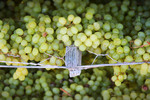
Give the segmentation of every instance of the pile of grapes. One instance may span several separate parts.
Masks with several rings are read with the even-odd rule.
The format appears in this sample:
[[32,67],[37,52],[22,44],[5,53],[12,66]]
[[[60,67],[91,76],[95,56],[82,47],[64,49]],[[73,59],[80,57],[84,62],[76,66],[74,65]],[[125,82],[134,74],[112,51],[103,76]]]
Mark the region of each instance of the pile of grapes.
[[48,65],[65,66],[64,57],[66,52],[66,46],[75,45],[82,53],[82,65],[90,65],[96,56],[90,53],[91,52],[97,55],[102,54],[108,54],[109,56],[100,56],[95,60],[94,64],[103,64],[105,63],[110,64],[126,62],[146,62],[140,65],[127,65],[115,66],[100,68],[95,68],[82,71],[81,75],[73,78],[69,78],[69,71],[67,70],[47,68],[46,69],[28,69],[24,68],[10,69],[4,69],[0,68],[0,100],[74,100],[146,100],[150,100],[150,64],[146,63],[150,61],[150,0],[0,0],[0,59],[1,65],[26,66],[28,65],[25,63],[40,63],[44,65]]

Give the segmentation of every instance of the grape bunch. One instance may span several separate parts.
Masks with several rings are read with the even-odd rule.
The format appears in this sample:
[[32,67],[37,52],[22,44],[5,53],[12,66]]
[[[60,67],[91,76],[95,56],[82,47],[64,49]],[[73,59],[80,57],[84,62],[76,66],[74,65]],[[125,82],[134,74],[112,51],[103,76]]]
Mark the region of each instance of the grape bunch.
[[[20,100],[24,98],[23,100],[40,100],[42,99],[47,100],[52,99],[56,100],[60,99],[65,100],[102,100],[128,100],[132,99],[139,100],[150,100],[150,67],[148,63],[150,60],[150,12],[149,0],[140,1],[132,0],[109,0],[105,1],[87,0],[51,0],[53,1],[45,0],[2,0],[0,3],[0,57],[1,65],[26,66],[31,63],[44,65],[65,66],[64,58],[65,60],[66,47],[73,45],[77,47],[82,53],[82,64],[86,65],[95,64],[108,64],[134,62],[144,62],[143,64],[137,65],[128,65],[114,66],[103,68],[98,68],[82,71],[81,75],[73,78],[69,78],[69,72],[66,70],[58,70],[51,68],[46,68],[47,71],[40,69],[28,69],[24,68],[10,69],[0,69],[0,100],[12,100],[10,99]],[[101,54],[106,54],[110,56],[97,56]],[[96,54],[97,59],[94,58]]]
[[13,74],[13,78],[15,79],[19,79],[21,81],[25,80],[25,76],[28,74],[28,70],[25,68],[17,68],[16,72]]
[[[0,91],[0,95],[1,99],[7,99],[14,100],[12,99],[18,100],[19,98],[19,100],[23,98],[29,100],[29,99],[38,100],[42,99],[46,100],[50,99],[55,100],[61,99],[63,100],[67,99],[72,100],[76,99],[81,100],[88,100],[86,99],[95,100],[114,100],[118,99],[120,100],[135,99],[139,100],[140,99],[144,99],[148,100],[150,97],[150,79],[146,79],[150,77],[150,73],[145,76],[141,76],[140,72],[138,73],[136,72],[132,69],[127,69],[126,72],[128,75],[126,79],[120,86],[116,86],[109,78],[113,73],[112,67],[107,68],[100,68],[90,69],[85,71],[79,76],[73,78],[69,78],[69,71],[67,70],[59,70],[43,71],[35,69],[33,69],[29,70],[28,75],[26,76],[24,81],[20,81],[13,78],[12,75],[14,74],[15,70],[15,69],[1,69],[0,72],[1,72],[0,77]],[[22,71],[26,69],[23,68],[19,69],[16,69]],[[110,69],[112,70],[107,70]]]

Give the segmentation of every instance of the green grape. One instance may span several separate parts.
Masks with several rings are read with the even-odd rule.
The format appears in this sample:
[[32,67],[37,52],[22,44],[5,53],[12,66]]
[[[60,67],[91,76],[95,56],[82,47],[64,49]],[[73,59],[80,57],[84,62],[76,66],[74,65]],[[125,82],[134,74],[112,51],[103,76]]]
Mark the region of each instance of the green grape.
[[102,46],[107,47],[109,46],[109,41],[108,40],[104,40],[102,43]]
[[60,80],[64,78],[63,77],[61,74],[57,74],[56,77],[56,78]]
[[78,17],[74,17],[73,20],[74,25],[75,24],[79,24],[81,22],[81,18],[77,16]]
[[131,56],[126,56],[125,60],[123,61],[128,62],[132,62],[133,61],[133,57]]
[[60,90],[57,88],[53,88],[52,90],[54,94],[59,94]]
[[115,83],[116,86],[120,86],[121,84],[120,80],[116,80]]
[[16,30],[16,34],[19,35],[23,35],[24,32],[23,31],[21,28],[19,28]]
[[26,40],[22,40],[21,45],[23,46],[27,46],[28,42]]
[[78,47],[79,46],[83,43],[79,40],[75,40],[74,45]]
[[87,12],[85,15],[85,18],[89,20],[93,18],[93,14],[91,12]]
[[114,45],[120,45],[121,44],[121,40],[119,38],[115,38],[113,41]]
[[32,47],[27,46],[26,48],[25,46],[24,52],[27,53],[31,53],[32,49]]
[[48,44],[47,43],[43,43],[41,44],[39,49],[43,52],[45,52],[48,48]]
[[111,21],[112,20],[112,16],[108,14],[107,13],[104,17],[104,20]]
[[81,85],[77,85],[76,88],[77,93],[78,92],[82,90],[83,90],[83,86]]
[[95,84],[94,83],[91,79],[89,82],[88,80],[88,84],[91,86]]
[[[92,46],[92,42],[91,39],[86,39],[84,43],[87,47],[88,47]],[[79,48],[80,48],[80,47],[79,46]]]
[[104,36],[106,39],[110,39],[111,37],[111,33],[107,32],[107,34],[106,32]]
[[67,24],[66,23],[66,19],[62,17],[59,18],[59,23],[63,25]]
[[101,38],[102,37],[102,33],[100,32],[96,32],[93,34],[97,35],[98,38]]
[[39,34],[35,34],[32,39],[33,44],[34,43],[38,43],[39,39],[40,39],[40,35]]
[[137,94],[134,92],[131,92],[130,96],[133,100],[134,99],[137,97]]
[[78,33],[78,29],[74,26],[71,27],[71,31],[73,34],[77,34]]
[[60,30],[61,35],[62,34],[66,34],[67,32],[67,28],[66,27],[62,27]]
[[18,43],[18,44],[22,42],[22,38],[20,37],[16,37],[16,38],[15,42]]
[[139,55],[143,55],[145,52],[144,48],[139,48],[137,51],[137,52]]
[[113,76],[111,79],[113,79],[111,80],[115,82],[117,80],[117,76]]
[[[69,22],[70,20],[70,22],[74,20],[75,16],[74,18],[74,15],[71,14],[71,16],[70,14],[67,18]],[[77,17],[76,19],[78,19]]]
[[103,26],[103,30],[106,32],[110,31],[111,28],[109,24],[108,23],[104,23]]
[[82,43],[79,47],[80,52],[81,51],[85,51],[86,50],[86,46],[83,44]]
[[100,24],[98,22],[94,22],[93,25],[94,30],[98,31],[100,28]]
[[34,29],[37,25],[34,21],[32,21],[28,23],[28,28]]
[[117,51],[118,54],[122,54],[124,51],[125,50],[121,47],[117,47],[116,53]]
[[62,41],[65,42],[69,41],[69,36],[67,35],[63,35],[62,37]]
[[80,94],[76,94],[75,97],[76,100],[81,100],[82,96]]
[[96,35],[95,34],[91,34],[93,35],[90,35],[90,40],[94,41],[98,39]]
[[137,46],[141,46],[142,42],[140,39],[136,39],[134,42],[135,45]]
[[147,53],[146,52],[143,56],[144,61],[148,61],[150,59],[150,55]]
[[5,91],[3,91],[1,95],[6,98],[9,97],[9,93]]
[[9,48],[5,46],[0,50],[5,54],[7,54],[9,49],[7,49]]

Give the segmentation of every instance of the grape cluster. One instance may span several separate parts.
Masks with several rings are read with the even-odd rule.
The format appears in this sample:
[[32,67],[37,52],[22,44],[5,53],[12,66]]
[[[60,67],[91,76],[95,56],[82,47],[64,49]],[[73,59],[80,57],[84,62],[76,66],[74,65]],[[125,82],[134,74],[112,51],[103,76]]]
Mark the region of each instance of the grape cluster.
[[114,81],[116,86],[120,86],[122,81],[127,78],[127,77],[126,73],[125,73],[128,68],[128,65],[124,65],[120,66],[114,66],[113,70],[114,68],[114,76],[112,77],[112,81]]
[[[45,99],[43,100],[53,99],[57,100],[58,98],[63,100],[68,99],[72,99],[70,100],[77,99],[90,99],[94,100],[94,97],[101,98],[99,95],[99,92],[101,92],[96,90],[100,87],[104,87],[102,88],[105,89],[110,86],[110,81],[106,76],[106,71],[102,69],[95,69],[87,71],[90,73],[85,73],[80,76],[73,78],[69,78],[69,74],[68,70],[52,70],[48,72],[49,71],[34,70],[34,69],[29,71],[29,73],[26,77],[24,81],[15,80],[15,79],[10,76],[13,75],[14,71],[17,75],[18,74],[17,71],[19,72],[21,71],[25,73],[26,73],[24,68],[21,68],[16,71],[14,69],[8,70],[0,70],[1,73],[0,78],[0,92],[1,94],[0,95],[2,99],[13,99],[17,100],[22,98],[23,97],[27,99],[31,98],[36,100]],[[68,95],[67,93],[63,91],[67,91]],[[21,76],[22,77],[21,75],[19,78],[19,80]],[[5,75],[5,76],[2,75],[6,74]],[[95,92],[95,93],[92,92],[96,91]]]
[[[128,75],[125,81],[119,86],[114,86],[116,85],[112,83],[112,81],[107,77],[112,75],[113,73],[112,67],[107,68],[99,68],[91,69],[84,71],[83,72],[80,76],[72,78],[69,78],[69,74],[68,70],[55,70],[48,71],[34,70],[36,69],[29,70],[29,74],[26,76],[24,81],[15,80],[12,76],[15,72],[16,73],[14,69],[1,69],[0,72],[1,72],[0,77],[0,95],[1,99],[19,100],[23,98],[29,100],[29,99],[34,100],[41,100],[39,99],[47,100],[52,99],[56,100],[60,99],[64,100],[67,99],[72,100],[76,99],[81,100],[88,100],[86,99],[95,100],[121,100],[136,99],[138,100],[143,99],[148,100],[150,97],[150,79],[146,79],[150,77],[150,73],[145,76],[141,76],[140,72],[138,73],[134,71],[132,70],[134,69],[127,69],[126,71]],[[26,70],[23,68],[19,68],[21,69],[16,69],[19,70]],[[107,70],[110,69],[112,70]]]
[[[94,1],[86,0],[28,0],[2,0],[0,3],[0,61],[8,61],[2,64],[18,66],[23,66],[28,64],[21,64],[24,63],[39,63],[45,65],[53,65],[60,66],[65,65],[64,61],[59,58],[64,58],[66,52],[65,50],[66,46],[76,45],[82,53],[83,64],[88,65],[92,63],[95,60],[94,64],[98,64],[109,63],[109,64],[127,62],[146,62],[141,65],[129,65],[113,66],[105,68],[99,68],[83,71],[80,76],[73,78],[69,78],[67,70],[59,70],[48,68],[45,69],[51,71],[37,70],[28,70],[25,68],[17,68],[17,70],[0,69],[0,97],[7,100],[12,99],[19,100],[23,98],[27,100],[31,97],[31,100],[36,100],[41,99],[48,100],[55,99],[70,100],[74,99],[79,100],[95,100],[93,99],[102,100],[100,99],[109,100],[125,100],[136,99],[136,100],[145,99],[150,100],[150,79],[149,81],[150,73],[150,66],[147,62],[150,61],[150,12],[149,0],[140,1],[132,0],[114,0],[100,1],[92,0]],[[95,59],[95,56],[89,53],[89,51],[95,54],[107,54],[111,57],[105,56],[107,57],[100,56]],[[14,63],[19,62],[21,63]]]
[[15,79],[19,79],[21,81],[25,80],[25,76],[28,74],[28,70],[25,68],[17,68],[16,72],[13,74],[13,78]]

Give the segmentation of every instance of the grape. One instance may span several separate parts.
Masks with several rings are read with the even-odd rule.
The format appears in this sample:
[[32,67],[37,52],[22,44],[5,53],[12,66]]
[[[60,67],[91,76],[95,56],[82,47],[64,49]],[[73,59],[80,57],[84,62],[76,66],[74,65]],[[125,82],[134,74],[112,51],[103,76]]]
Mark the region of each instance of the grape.
[[143,56],[143,59],[146,61],[148,61],[150,57],[150,55],[147,53],[146,52]]
[[49,34],[46,38],[46,39],[48,42],[52,42],[54,39],[54,37],[53,36]]
[[34,43],[38,43],[38,42],[40,38],[39,34],[35,34],[32,39],[33,44]]
[[27,44],[28,44],[26,40],[22,40],[21,45],[23,46],[27,46]]
[[52,90],[54,94],[59,94],[59,91],[61,91],[57,88],[53,88]]
[[96,31],[100,29],[100,26],[98,22],[94,22],[93,25],[95,31],[96,29]]
[[124,29],[123,28],[123,26],[120,22],[119,24],[116,24],[116,28],[120,30]]
[[121,44],[121,40],[119,38],[115,38],[113,41],[114,45],[120,45]]
[[119,34],[119,30],[114,28],[112,31],[113,34]]
[[112,38],[111,37],[111,32],[110,34],[109,32],[105,34],[105,38],[108,39]]
[[87,36],[90,36],[92,33],[92,31],[88,29],[84,29],[86,30],[84,31]]
[[31,47],[27,46],[26,48],[25,46],[24,52],[27,53],[31,53],[32,49]]
[[92,42],[91,39],[86,39],[85,41],[85,45],[88,47],[92,46]]
[[19,35],[23,35],[24,32],[23,31],[21,28],[19,28],[16,30],[16,34]]
[[140,46],[142,43],[143,42],[139,39],[136,39],[134,42],[134,43],[136,46]]
[[73,34],[77,34],[78,33],[78,29],[74,26],[71,27],[71,31]]
[[59,18],[59,23],[63,25],[67,24],[66,23],[66,19],[62,17]]
[[119,75],[118,78],[118,80],[122,82],[124,80],[124,76],[123,75]]
[[76,94],[75,97],[75,99],[80,100],[82,99],[80,98],[82,98],[80,94]]
[[121,84],[120,80],[116,80],[115,83],[116,86],[120,86]]
[[116,53],[117,52],[118,54],[122,54],[124,51],[122,47],[117,47]]
[[79,24],[81,22],[81,18],[77,16],[77,17],[72,18],[73,20],[74,25],[75,24]]
[[76,88],[77,93],[78,92],[82,90],[83,90],[83,86],[81,85],[77,85]]
[[95,34],[91,34],[93,35],[90,35],[90,40],[94,41],[97,40],[97,36]]
[[21,37],[17,37],[15,42],[19,44],[20,43],[22,42],[22,38]]
[[25,76],[19,76],[19,80],[22,81],[25,79]]
[[53,34],[54,33],[54,29],[52,28],[46,28],[46,32],[49,34]]
[[125,61],[126,62],[132,62],[133,61],[133,57],[131,56],[126,56]]
[[60,33],[62,34],[66,34],[67,33],[67,29],[68,28],[64,27],[60,29]]
[[71,21],[70,22],[74,20],[75,16],[74,18],[74,15],[70,14],[72,15],[69,15],[67,19],[69,20],[67,21]]
[[144,62],[141,66],[140,72],[142,75],[146,75],[147,73],[148,65],[145,63]]
[[32,21],[28,23],[28,28],[34,29],[37,25],[36,26],[36,22]]
[[2,96],[6,98],[9,97],[9,93],[5,91],[3,91],[2,94]]
[[0,61],[5,61],[6,58],[5,55],[1,54],[0,55]]
[[89,20],[93,18],[93,14],[91,12],[87,12],[85,15],[85,18]]
[[132,93],[130,95],[132,99],[135,99],[137,96],[138,95],[134,92],[130,92]]
[[3,49],[0,50],[5,54],[7,54],[9,49],[5,46],[4,45]]
[[113,79],[111,80],[115,82],[117,79],[116,75],[115,77],[114,75],[111,79]]
[[139,48],[137,51],[137,52],[139,55],[143,55],[145,52],[144,48]]
[[74,46],[78,46],[77,47],[81,45],[82,42],[80,40],[76,40],[74,44],[76,45]]
[[79,47],[80,52],[81,51],[85,51],[86,50],[86,46],[83,44],[82,43]]
[[62,41],[65,42],[69,41],[69,36],[67,35],[63,35],[62,37]]
[[39,49],[41,49],[42,52],[45,52],[48,48],[48,44],[46,43],[42,43]]
[[104,31],[108,32],[108,30],[109,32],[111,28],[109,24],[108,23],[104,23],[106,24],[103,24],[103,27]]
[[56,78],[60,80],[64,77],[60,74],[57,74],[56,77]]

